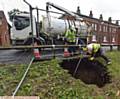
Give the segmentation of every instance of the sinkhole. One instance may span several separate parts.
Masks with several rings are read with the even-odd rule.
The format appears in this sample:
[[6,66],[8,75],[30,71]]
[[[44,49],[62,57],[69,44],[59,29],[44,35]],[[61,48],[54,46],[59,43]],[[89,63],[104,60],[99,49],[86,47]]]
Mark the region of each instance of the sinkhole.
[[[111,76],[109,72],[108,73],[108,68],[98,61],[97,60],[91,61],[87,58],[82,58],[80,62],[80,58],[76,58],[76,59],[63,60],[60,64],[60,66],[64,69],[68,70],[68,71],[74,78],[79,79],[85,83],[86,84],[94,84],[98,86],[100,88],[105,86],[106,84],[111,82]],[[79,63],[77,70],[76,69],[76,65],[77,67],[78,61]],[[76,70],[76,74],[75,71],[75,69]]]

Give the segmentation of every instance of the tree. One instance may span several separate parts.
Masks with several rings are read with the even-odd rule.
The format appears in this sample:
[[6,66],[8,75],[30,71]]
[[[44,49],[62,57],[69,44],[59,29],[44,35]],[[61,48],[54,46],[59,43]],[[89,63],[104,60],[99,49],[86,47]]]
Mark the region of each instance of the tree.
[[10,22],[11,21],[12,21],[15,14],[19,12],[22,12],[18,10],[20,9],[14,9],[8,12]]

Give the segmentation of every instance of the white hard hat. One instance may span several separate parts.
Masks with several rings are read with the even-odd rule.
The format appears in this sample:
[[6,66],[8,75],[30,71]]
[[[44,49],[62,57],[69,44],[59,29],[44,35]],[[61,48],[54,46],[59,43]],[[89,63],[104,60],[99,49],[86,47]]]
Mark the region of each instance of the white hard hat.
[[93,45],[92,44],[88,44],[87,46],[88,52],[91,52],[93,48]]

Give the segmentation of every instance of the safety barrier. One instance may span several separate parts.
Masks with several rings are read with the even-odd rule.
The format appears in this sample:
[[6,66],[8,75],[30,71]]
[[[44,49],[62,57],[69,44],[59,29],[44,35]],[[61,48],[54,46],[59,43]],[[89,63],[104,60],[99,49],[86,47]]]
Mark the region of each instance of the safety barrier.
[[[34,56],[36,60],[44,60],[56,58],[70,58],[71,57],[71,53],[68,52],[68,47],[77,47],[78,48],[76,52],[72,54],[76,55],[80,55],[82,51],[81,48],[86,46],[84,45],[38,45],[40,46],[36,45],[31,45],[33,46],[18,46],[4,47],[0,47],[0,50],[6,50],[17,49],[17,50],[21,49],[19,50],[24,49],[22,50],[27,49],[32,49],[33,53],[32,53]],[[110,51],[112,51],[114,47],[114,46],[118,47],[118,51],[120,46],[116,45],[101,45],[106,48],[106,46],[108,51],[110,48]],[[52,53],[48,55],[47,54],[43,54],[43,52],[46,50],[49,49],[48,52]],[[57,48],[58,50],[62,49],[62,52],[60,52],[56,53]],[[108,48],[109,46],[109,49]],[[39,50],[40,49],[42,50]]]
[[[79,48],[83,47],[83,45],[39,45],[39,46],[36,44],[35,44],[31,46],[18,46],[4,47],[0,47],[0,50],[10,50],[15,49],[19,50],[24,49],[22,50],[27,49],[32,49],[32,52],[34,53],[32,53],[36,60],[49,59],[51,59],[49,57],[55,58],[58,57],[63,57],[61,58],[66,57],[67,58],[68,57],[72,54],[70,53],[68,51],[68,47],[74,47],[72,46],[76,47],[80,47]],[[46,49],[50,49],[49,50],[45,52],[49,52],[52,54],[46,55],[47,54],[42,55],[40,54],[44,54],[43,53]],[[57,51],[62,50],[62,52],[58,52],[56,55],[56,50],[59,50]],[[78,52],[74,53],[73,54],[81,54]]]
[[[59,48],[72,47],[84,47],[87,45],[41,45],[35,46],[29,45],[31,46],[27,45],[29,46],[25,45],[27,46],[14,46],[4,47],[0,47],[0,50],[5,50],[16,49],[20,50],[18,49],[26,49],[39,48],[52,48],[54,51],[55,48]],[[113,47],[116,46],[119,51],[120,49],[120,45],[116,44],[104,44],[106,45],[102,44],[103,47],[110,47],[110,50],[113,50]]]

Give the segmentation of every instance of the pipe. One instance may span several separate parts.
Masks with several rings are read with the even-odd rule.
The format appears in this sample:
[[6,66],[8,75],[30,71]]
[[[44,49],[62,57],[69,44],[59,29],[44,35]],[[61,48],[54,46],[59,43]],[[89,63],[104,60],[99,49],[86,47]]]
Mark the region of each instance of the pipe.
[[30,62],[23,76],[21,80],[17,86],[15,90],[16,91],[14,91],[12,96],[15,96],[22,84],[29,70],[31,65],[34,60],[34,57],[33,57]]

